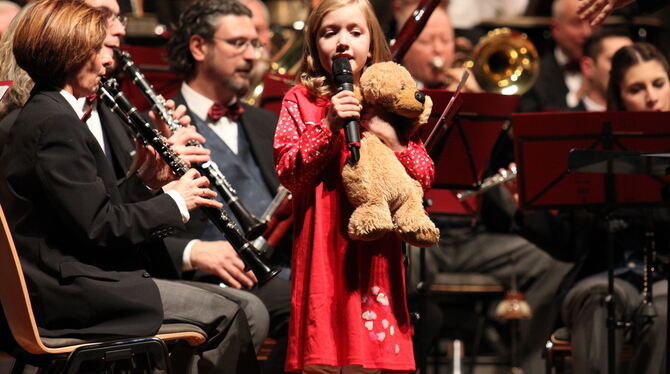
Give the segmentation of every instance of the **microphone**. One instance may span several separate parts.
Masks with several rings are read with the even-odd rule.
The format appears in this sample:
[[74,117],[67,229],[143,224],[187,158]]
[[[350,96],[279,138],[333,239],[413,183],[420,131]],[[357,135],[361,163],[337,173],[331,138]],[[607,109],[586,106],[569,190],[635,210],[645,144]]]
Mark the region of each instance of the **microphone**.
[[[354,92],[353,79],[353,73],[349,61],[347,57],[339,57],[334,60],[332,67],[334,78],[334,82],[339,92],[346,90]],[[348,147],[350,151],[350,161],[355,164],[360,158],[360,132],[358,120],[350,118],[345,120],[345,136]]]

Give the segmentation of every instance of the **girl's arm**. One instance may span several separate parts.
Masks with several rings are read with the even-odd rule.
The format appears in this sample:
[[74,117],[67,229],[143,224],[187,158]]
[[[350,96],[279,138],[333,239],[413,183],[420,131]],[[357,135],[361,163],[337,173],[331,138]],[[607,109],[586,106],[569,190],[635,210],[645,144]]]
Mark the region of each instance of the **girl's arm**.
[[404,150],[398,151],[395,152],[396,156],[403,165],[404,165],[407,172],[412,178],[420,182],[424,192],[428,191],[432,185],[434,180],[434,165],[433,161],[428,154],[423,143],[419,140],[410,140]]
[[333,131],[325,118],[317,123],[303,121],[298,105],[295,101],[285,100],[281,110],[274,141],[274,155],[276,168],[280,182],[287,188],[294,193],[304,187],[313,186],[326,165],[341,147],[342,138],[339,131]]
[[418,139],[405,142],[399,137],[394,128],[387,119],[378,114],[378,108],[369,108],[363,116],[363,125],[383,141],[389,148],[395,152],[396,156],[404,166],[410,177],[420,182],[423,188],[424,192],[428,191],[432,185],[434,180],[434,165],[433,161],[429,156],[422,142]]

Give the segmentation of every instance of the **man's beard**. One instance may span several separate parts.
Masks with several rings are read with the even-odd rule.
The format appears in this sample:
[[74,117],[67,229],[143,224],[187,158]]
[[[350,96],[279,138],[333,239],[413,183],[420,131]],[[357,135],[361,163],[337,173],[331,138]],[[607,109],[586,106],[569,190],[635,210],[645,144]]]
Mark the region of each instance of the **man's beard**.
[[224,82],[224,86],[229,90],[235,93],[235,95],[239,97],[244,95],[248,92],[250,85],[249,79],[231,78]]

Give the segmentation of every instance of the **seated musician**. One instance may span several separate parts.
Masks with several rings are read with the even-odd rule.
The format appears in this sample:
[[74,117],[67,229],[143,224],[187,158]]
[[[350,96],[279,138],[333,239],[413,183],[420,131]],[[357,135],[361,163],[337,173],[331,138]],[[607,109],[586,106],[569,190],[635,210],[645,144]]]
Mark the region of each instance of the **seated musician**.
[[[522,368],[528,373],[537,373],[542,371],[541,351],[547,338],[553,329],[558,312],[558,306],[554,302],[554,295],[562,278],[569,269],[569,265],[555,260],[534,245],[515,234],[511,233],[509,227],[497,228],[490,224],[486,225],[479,222],[473,226],[468,218],[463,220],[449,219],[436,222],[441,225],[442,238],[438,246],[428,251],[439,265],[439,271],[450,272],[471,272],[491,275],[507,287],[511,286],[510,282],[515,272],[520,290],[525,293],[526,298],[536,318],[521,323]],[[431,86],[435,83],[443,82],[446,77],[443,71],[434,69],[429,61],[436,57],[442,57],[449,64],[454,55],[453,32],[449,27],[443,27],[449,20],[444,8],[437,7],[431,16],[426,27],[417,40],[410,48],[403,62],[406,68],[418,79]],[[495,207],[482,213],[488,222],[502,221],[497,215],[507,216],[508,212],[501,212],[501,208]],[[496,190],[489,194],[495,195],[504,191]],[[511,217],[505,219],[511,222]],[[471,76],[470,81],[475,82]]]
[[[272,156],[272,146],[277,119],[274,113],[239,102],[250,88],[250,73],[258,62],[258,55],[263,46],[252,21],[250,10],[239,2],[228,0],[202,0],[191,3],[182,15],[172,34],[167,48],[172,70],[185,79],[174,98],[175,103],[187,105],[192,123],[206,140],[205,146],[210,150],[212,159],[236,191],[241,203],[256,217],[260,217],[271,202],[279,184]],[[250,288],[258,282],[252,273],[244,271],[244,264],[223,235],[198,212],[194,212],[186,232],[166,241],[174,262],[185,275],[204,282],[224,283],[232,288]],[[287,270],[260,288],[250,291],[262,300],[270,315],[270,337],[279,339],[278,346],[285,346],[290,308],[291,289]],[[276,361],[267,364],[282,372],[284,358],[281,354]],[[265,333],[253,337],[257,348],[264,341]],[[290,242],[285,251],[275,250],[276,258],[290,252]],[[247,291],[230,289],[242,297],[251,294]],[[288,258],[278,263],[288,266]],[[266,320],[264,328],[268,331],[268,324]]]
[[582,111],[604,111],[607,107],[607,90],[610,73],[612,56],[620,47],[631,45],[633,42],[626,30],[602,28],[595,31],[586,41],[584,45],[583,56],[580,63],[580,68],[583,77],[582,84],[582,88],[583,96],[576,107],[567,109]]
[[[603,219],[585,211],[573,211],[556,216],[545,212],[517,215],[519,226],[524,235],[555,256],[576,261],[575,269],[565,278],[559,296],[562,301],[562,319],[571,332],[573,371],[577,373],[608,373],[606,312],[607,278],[606,272],[607,239],[606,224]],[[669,220],[667,208],[659,208],[617,209],[612,215],[614,222],[614,253],[616,261],[614,297],[617,320],[632,322],[632,328],[616,330],[616,358],[618,363],[624,339],[632,342],[634,352],[632,362],[628,364],[629,373],[664,373],[667,357],[666,336],[668,283],[657,274],[650,276],[652,298],[645,298],[641,292],[644,281],[643,264],[643,247],[648,246],[644,233],[654,232],[657,250],[660,254],[668,252],[668,226]],[[670,111],[670,72],[666,58],[650,44],[637,43],[620,49],[612,57],[612,68],[608,90],[608,110]],[[645,306],[649,301],[653,306],[653,310]],[[617,372],[622,372],[618,364]]]
[[[238,305],[217,293],[217,287],[198,286],[152,278],[152,253],[162,251],[160,239],[177,229],[182,229],[190,217],[188,211],[200,206],[221,207],[220,203],[210,198],[216,194],[207,188],[207,180],[191,170],[178,180],[152,150],[139,146],[136,152],[138,170],[118,184],[109,149],[96,138],[82,122],[83,112],[76,99],[97,93],[101,78],[112,63],[111,50],[105,43],[110,12],[92,8],[76,0],[46,0],[35,3],[25,14],[16,27],[13,48],[18,65],[27,72],[35,83],[35,88],[12,128],[0,164],[0,201],[5,209],[23,265],[40,334],[44,337],[96,339],[154,335],[169,323],[186,323],[205,331],[208,341],[192,363],[202,373],[250,373],[259,372],[246,318]],[[201,139],[191,128],[181,134],[187,139]],[[141,182],[164,193],[154,194],[148,189],[133,188]],[[184,157],[187,162],[203,161],[202,153]],[[174,115],[179,119],[184,111],[176,110]]]
[[[103,148],[107,145],[110,149],[105,153],[110,155],[117,177],[123,177],[131,165],[132,159],[130,155],[134,150],[134,143],[127,136],[124,124],[99,100],[95,101],[94,105],[90,105],[85,98],[79,98],[78,103],[79,108],[90,109],[90,114],[85,121],[89,129],[96,137]],[[5,40],[0,47],[0,56],[8,52],[8,57],[0,68],[0,75],[8,79],[13,77],[15,82],[11,92],[11,100],[7,101],[8,107],[0,107],[0,116],[3,109],[13,109],[0,122],[0,151],[7,137],[7,133],[13,124],[20,109],[28,98],[33,83],[25,72],[17,66],[11,50],[12,44]],[[216,292],[223,294],[240,305],[245,312],[256,349],[258,349],[266,335],[269,318],[267,310],[259,298],[249,293],[231,289],[221,289]],[[118,47],[125,34],[125,23],[120,15],[120,9],[116,0],[85,0],[88,5],[107,10],[111,12],[108,21],[108,32],[104,44],[107,46]],[[154,259],[151,272],[162,278],[171,279],[182,279],[181,259],[178,263],[179,269],[175,269],[170,257],[166,255],[160,259]],[[118,63],[114,60],[107,70],[109,74],[118,70]],[[195,147],[177,147],[176,150],[181,151],[195,152],[199,149]],[[142,190],[146,187],[137,185],[138,189]],[[165,241],[169,243],[172,240],[166,237]],[[13,27],[9,32],[13,34]]]
[[542,55],[538,77],[532,89],[521,96],[521,112],[557,111],[575,107],[583,96],[582,87],[582,77],[579,64],[582,57],[583,46],[586,38],[592,34],[592,29],[588,22],[580,19],[577,14],[578,0],[554,0],[552,5],[551,35],[556,47],[549,50]]
[[[414,77],[418,84],[419,88],[454,90],[458,84],[464,69],[454,65],[456,59],[454,32],[450,19],[444,7],[439,5],[431,14],[424,28],[403,58],[402,63]],[[392,6],[399,31],[402,26],[411,14],[416,4],[399,0],[394,0]],[[480,92],[481,90],[475,79],[471,77],[466,83],[464,92]]]

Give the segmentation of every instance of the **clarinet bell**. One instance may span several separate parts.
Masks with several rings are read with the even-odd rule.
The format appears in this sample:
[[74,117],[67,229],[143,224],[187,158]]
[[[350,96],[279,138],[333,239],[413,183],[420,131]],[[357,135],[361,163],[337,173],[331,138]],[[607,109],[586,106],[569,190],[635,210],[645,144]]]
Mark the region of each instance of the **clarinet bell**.
[[281,269],[277,267],[271,267],[266,264],[250,244],[245,246],[240,251],[239,249],[238,254],[245,264],[246,266],[246,270],[251,270],[258,280],[258,286],[261,287],[281,272]]

